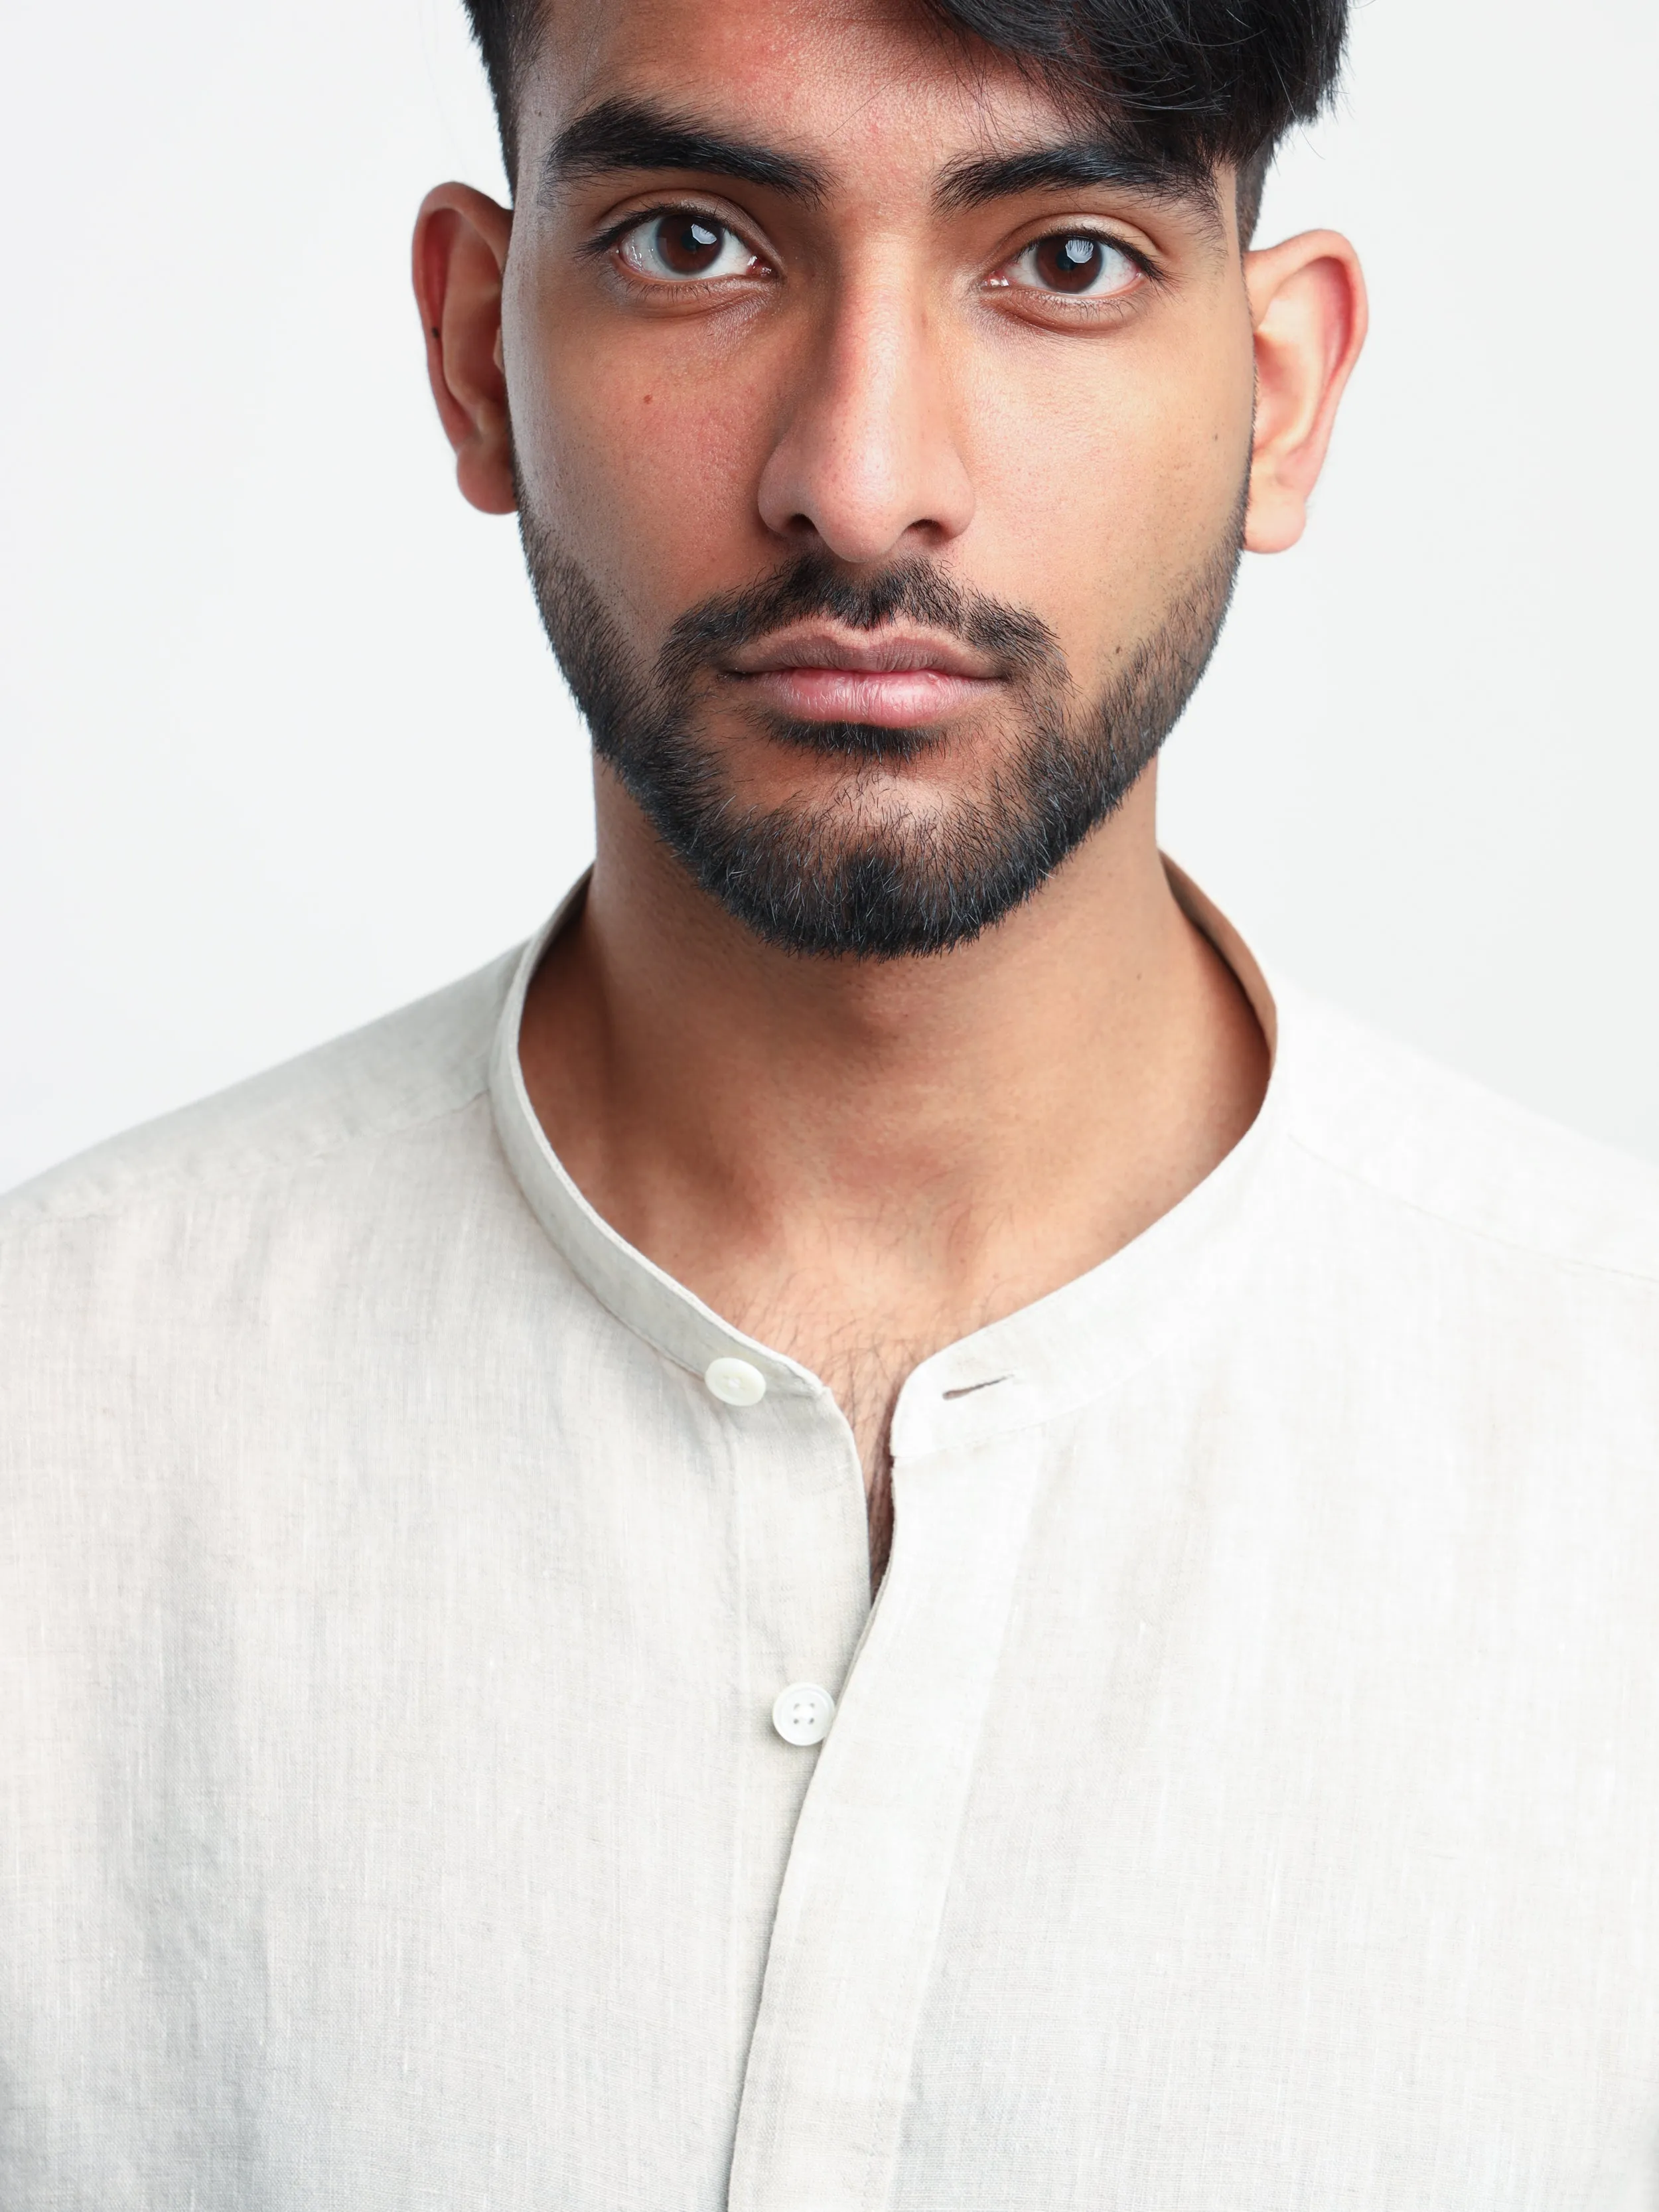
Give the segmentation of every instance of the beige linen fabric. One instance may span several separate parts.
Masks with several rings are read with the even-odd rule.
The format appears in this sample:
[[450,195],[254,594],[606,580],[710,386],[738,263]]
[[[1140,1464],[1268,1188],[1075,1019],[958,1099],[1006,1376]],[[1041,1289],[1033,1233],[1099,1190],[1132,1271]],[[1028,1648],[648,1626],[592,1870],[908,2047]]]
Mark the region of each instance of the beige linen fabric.
[[[1651,1174],[1534,1121],[1282,988],[1276,1070],[1260,1121],[1218,1170],[1147,1234],[1085,1279],[930,1359],[907,1382],[895,1423],[896,1546],[872,1613],[860,1471],[846,1423],[811,1374],[735,1333],[605,1228],[562,1176],[524,1100],[515,1033],[535,947],[362,1033],[62,1170],[0,1207],[0,2203],[5,2212],[1569,2212],[1659,2206],[1659,1188]],[[777,1691],[806,1680],[840,1700],[821,1747],[786,1745],[769,1724]],[[758,1405],[721,1404],[702,1378],[718,1355],[749,1359],[769,1384]]]

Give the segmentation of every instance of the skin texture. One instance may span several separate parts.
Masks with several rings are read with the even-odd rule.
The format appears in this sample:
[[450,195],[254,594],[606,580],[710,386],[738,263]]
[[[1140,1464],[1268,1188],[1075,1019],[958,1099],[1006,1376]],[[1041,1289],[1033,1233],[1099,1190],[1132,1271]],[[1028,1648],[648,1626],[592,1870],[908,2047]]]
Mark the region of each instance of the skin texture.
[[[1116,184],[1046,185],[969,207],[940,199],[953,166],[1075,137],[1078,127],[1002,58],[951,42],[901,8],[820,0],[560,0],[524,91],[515,212],[458,185],[429,194],[416,232],[415,274],[434,393],[467,498],[507,514],[521,488],[540,531],[580,566],[642,666],[686,609],[819,550],[858,575],[918,556],[1048,625],[1081,694],[1097,695],[1229,532],[1248,477],[1247,545],[1270,553],[1296,543],[1365,319],[1353,250],[1326,232],[1241,256],[1227,173],[1212,203]],[[621,1233],[738,1327],[805,1362],[836,1389],[865,1465],[878,1577],[890,1532],[885,1438],[896,1392],[919,1359],[1095,1267],[1180,1200],[1240,1139],[1267,1082],[1267,1048],[1234,979],[1175,905],[1156,852],[1153,771],[1033,899],[976,940],[924,959],[806,959],[760,942],[698,888],[603,764],[597,769],[598,861],[584,908],[542,964],[520,1041],[532,1102],[576,1183]],[[778,743],[753,710],[753,673],[708,695],[699,723],[741,804],[823,811],[846,805],[921,823],[989,787],[1006,740],[994,683],[933,685],[941,738],[906,758],[856,762]],[[811,167],[816,195],[681,167],[542,176],[546,151],[574,118],[617,98],[649,100]],[[667,206],[727,228],[731,274],[688,290],[640,279],[617,228]],[[1071,225],[1115,240],[1157,272],[1085,304],[1027,284],[1030,245]],[[791,712],[832,712],[838,679],[783,669],[762,678]],[[911,714],[929,684],[911,667],[859,691],[866,720]]]

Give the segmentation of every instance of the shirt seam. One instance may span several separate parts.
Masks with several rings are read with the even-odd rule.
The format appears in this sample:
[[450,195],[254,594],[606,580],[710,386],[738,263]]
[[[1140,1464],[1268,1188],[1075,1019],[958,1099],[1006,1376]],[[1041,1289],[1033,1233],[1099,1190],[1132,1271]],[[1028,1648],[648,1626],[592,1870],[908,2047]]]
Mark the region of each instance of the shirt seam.
[[466,1111],[488,1092],[487,1081],[482,1080],[466,1096],[449,1104],[381,1122],[282,1159],[268,1158],[216,1172],[208,1168],[198,1175],[165,1170],[106,1201],[72,1208],[44,1210],[33,1217],[0,1229],[0,1249],[16,1246],[46,1231],[112,1219],[154,1198],[225,1193],[264,1176],[279,1176],[299,1172],[319,1163],[343,1155],[357,1146],[431,1127]]
[[1659,1267],[1648,1270],[1590,1258],[1564,1250],[1543,1241],[1527,1242],[1467,1220],[1441,1206],[1399,1189],[1375,1173],[1336,1158],[1297,1132],[1286,1131],[1287,1140],[1306,1157],[1325,1169],[1394,1203],[1468,1238],[1553,1266],[1659,1289]]

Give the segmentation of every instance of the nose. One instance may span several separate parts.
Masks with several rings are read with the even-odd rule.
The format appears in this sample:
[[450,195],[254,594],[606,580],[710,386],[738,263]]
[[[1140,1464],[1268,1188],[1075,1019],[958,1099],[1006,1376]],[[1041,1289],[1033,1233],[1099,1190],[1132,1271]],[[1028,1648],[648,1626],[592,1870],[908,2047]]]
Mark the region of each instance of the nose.
[[975,509],[972,480],[955,431],[943,333],[925,302],[896,276],[846,282],[803,345],[799,370],[759,483],[760,515],[769,531],[799,548],[822,548],[848,564],[872,563],[902,551],[935,550],[965,530]]

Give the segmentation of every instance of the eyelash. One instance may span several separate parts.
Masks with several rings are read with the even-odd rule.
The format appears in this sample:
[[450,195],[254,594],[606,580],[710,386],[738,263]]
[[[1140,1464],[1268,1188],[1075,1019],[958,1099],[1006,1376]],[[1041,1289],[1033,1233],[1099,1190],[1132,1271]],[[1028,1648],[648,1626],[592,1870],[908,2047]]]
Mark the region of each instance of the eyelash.
[[[742,240],[744,234],[723,216],[696,204],[672,199],[636,210],[610,227],[580,249],[584,258],[599,260],[610,256],[629,234],[651,222],[676,216],[700,216]],[[1164,272],[1145,251],[1106,230],[1084,223],[1066,226],[1063,232],[1042,231],[1025,240],[996,265],[1004,269],[1046,237],[1062,235],[1094,238],[1129,260],[1150,285],[1160,286],[1165,282]],[[1097,316],[1120,307],[1126,295],[1096,301],[1031,291],[1030,296],[1054,301],[1066,309]],[[699,289],[697,279],[689,278],[672,289],[689,293]],[[744,239],[757,259],[770,270],[767,257]],[[627,281],[648,287],[650,280],[630,276]],[[1008,284],[1009,291],[1024,289]]]
[[[1083,222],[1041,231],[1028,238],[999,263],[999,270],[1011,266],[1027,252],[1048,239],[1076,237],[1091,240],[1122,256],[1151,286],[1162,286],[1165,281],[1164,272],[1147,252],[1108,230]],[[1054,302],[1069,310],[1074,309],[1097,315],[1121,307],[1131,294],[1109,295],[1095,300],[1054,292],[1040,292],[1032,288],[1018,288],[1009,282],[1007,290],[1027,289],[1029,295]]]
[[[637,210],[614,224],[580,249],[583,258],[599,260],[611,253],[629,234],[654,222],[678,216],[699,216],[744,241],[757,259],[769,267],[766,256],[747,240],[735,224],[710,209],[684,201],[667,201]],[[695,289],[696,279],[689,279],[678,289]]]

